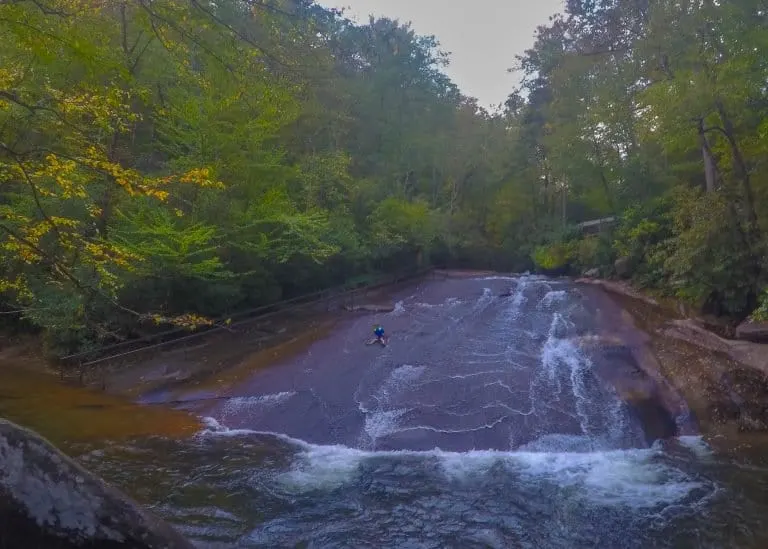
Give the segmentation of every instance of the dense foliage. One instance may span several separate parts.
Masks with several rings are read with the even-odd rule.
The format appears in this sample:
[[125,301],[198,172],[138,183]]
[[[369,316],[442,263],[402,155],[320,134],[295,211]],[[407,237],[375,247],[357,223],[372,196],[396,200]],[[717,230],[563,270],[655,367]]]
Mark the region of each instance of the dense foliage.
[[[583,221],[585,217],[618,217],[610,248],[596,241],[589,245],[598,252],[592,261],[577,261],[575,248],[584,244],[565,237],[550,239],[551,253],[537,250],[536,261],[555,258],[583,268],[585,263],[610,271],[613,260],[619,258],[626,273],[645,286],[658,288],[698,304],[709,312],[742,318],[757,308],[756,316],[765,315],[766,264],[765,232],[768,228],[768,55],[768,4],[763,0],[703,1],[632,0],[568,0],[565,13],[539,29],[536,45],[519,59],[526,76],[527,103],[512,95],[510,105],[520,106],[522,134],[538,161],[541,193],[550,194],[548,217],[558,208],[564,223]],[[572,250],[563,260],[563,249]]]
[[[764,1],[568,0],[565,13],[539,29],[535,46],[518,59],[525,81],[500,112],[490,113],[463,96],[441,71],[447,60],[434,38],[416,35],[410,27],[384,18],[360,26],[308,0],[0,0],[0,308],[43,330],[58,353],[115,341],[167,325],[193,326],[239,310],[341,282],[355,276],[433,262],[504,269],[543,268],[610,271],[616,258],[625,258],[638,282],[677,292],[718,312],[739,316],[759,308],[764,283],[768,180],[768,17]],[[606,215],[621,218],[614,235],[578,239],[572,225]]]

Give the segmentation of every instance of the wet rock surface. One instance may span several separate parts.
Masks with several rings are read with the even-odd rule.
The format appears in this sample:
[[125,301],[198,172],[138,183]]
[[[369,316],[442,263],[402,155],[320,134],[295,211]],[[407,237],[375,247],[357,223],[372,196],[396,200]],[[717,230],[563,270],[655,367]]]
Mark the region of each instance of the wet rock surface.
[[353,312],[363,312],[382,313],[386,313],[391,312],[395,309],[393,304],[376,304],[372,303],[370,304],[349,305],[345,306],[345,310]]
[[699,427],[695,417],[688,412],[685,402],[678,391],[659,374],[660,366],[651,350],[649,337],[635,327],[634,320],[622,308],[617,308],[608,295],[591,285],[586,285],[580,288],[587,301],[593,305],[594,314],[599,318],[602,329],[600,335],[590,334],[574,339],[574,343],[583,351],[589,353],[592,358],[596,375],[614,388],[618,394],[629,406],[633,415],[642,425],[647,444],[677,436],[698,433]]
[[153,516],[115,489],[109,486],[68,458],[49,443],[34,433],[0,418],[0,546],[4,549],[44,548],[48,549],[109,548],[128,547],[138,549],[192,549],[192,545],[166,524]]
[[625,293],[611,291],[611,298],[630,314],[641,330],[649,335],[649,346],[658,365],[658,371],[685,399],[691,417],[695,417],[708,442],[722,454],[758,466],[768,465],[768,346],[751,342],[727,339],[708,329],[700,319],[674,318],[674,308],[665,303],[655,304]]
[[738,368],[724,374],[720,381],[725,393],[727,391],[730,402],[731,419],[737,421],[740,430],[745,432],[768,431],[768,376],[753,369]]
[[736,337],[741,340],[754,342],[757,343],[768,343],[768,322],[753,322],[749,321],[741,324],[736,328]]
[[[696,432],[693,423],[676,424],[676,418],[686,411],[681,399],[658,375],[654,376],[643,350],[646,343],[622,317],[622,310],[597,286],[576,287],[566,280],[494,276],[482,277],[450,277],[408,289],[392,299],[396,304],[392,312],[348,319],[301,356],[205,390],[179,391],[164,398],[235,428],[280,433],[315,444],[341,444],[362,449],[427,451],[437,447],[445,451],[488,450],[505,451],[529,446],[564,447],[646,447],[658,439]],[[392,340],[385,350],[365,346],[372,322],[381,322]],[[152,395],[153,402],[163,401],[164,395]],[[622,433],[613,428],[619,422],[626,428]]]

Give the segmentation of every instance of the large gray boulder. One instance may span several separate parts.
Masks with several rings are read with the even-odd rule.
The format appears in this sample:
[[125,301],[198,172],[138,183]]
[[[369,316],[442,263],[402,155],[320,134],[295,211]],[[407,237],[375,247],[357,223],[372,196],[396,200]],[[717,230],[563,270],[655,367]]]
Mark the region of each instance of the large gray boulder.
[[164,522],[154,517],[116,489],[109,486],[67,457],[39,435],[0,418],[0,549],[65,549],[84,548],[193,549],[193,545]]

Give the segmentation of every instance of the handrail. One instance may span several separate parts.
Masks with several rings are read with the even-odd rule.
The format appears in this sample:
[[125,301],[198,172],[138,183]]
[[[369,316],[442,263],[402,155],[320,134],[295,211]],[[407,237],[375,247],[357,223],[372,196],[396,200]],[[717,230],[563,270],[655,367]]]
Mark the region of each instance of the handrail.
[[[237,326],[268,317],[279,312],[285,312],[320,303],[327,300],[347,297],[359,292],[366,291],[418,277],[433,271],[434,267],[430,267],[405,271],[392,275],[385,276],[378,281],[366,285],[350,288],[348,283],[323,290],[243,311],[216,320],[212,325],[204,326],[190,334],[161,341],[156,340],[188,332],[185,328],[173,329],[132,340],[72,354],[58,359],[62,363],[77,363],[82,368],[118,358],[120,358],[151,349],[185,341],[223,330],[232,331]],[[113,353],[132,346],[137,346],[132,349],[104,356],[105,353]],[[230,321],[235,318],[241,319],[235,322]],[[225,324],[226,319],[230,322]]]

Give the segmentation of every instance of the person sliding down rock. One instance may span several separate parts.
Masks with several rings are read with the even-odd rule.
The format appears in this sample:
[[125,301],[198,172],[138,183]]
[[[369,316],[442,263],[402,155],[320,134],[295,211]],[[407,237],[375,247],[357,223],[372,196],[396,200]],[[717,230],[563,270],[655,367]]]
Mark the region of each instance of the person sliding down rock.
[[373,339],[369,340],[368,345],[375,344],[373,343],[378,343],[384,346],[387,344],[388,338],[385,337],[385,333],[384,328],[380,324],[376,324],[373,331],[374,335]]

